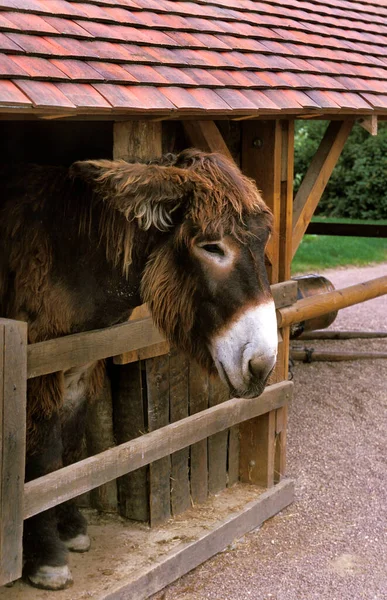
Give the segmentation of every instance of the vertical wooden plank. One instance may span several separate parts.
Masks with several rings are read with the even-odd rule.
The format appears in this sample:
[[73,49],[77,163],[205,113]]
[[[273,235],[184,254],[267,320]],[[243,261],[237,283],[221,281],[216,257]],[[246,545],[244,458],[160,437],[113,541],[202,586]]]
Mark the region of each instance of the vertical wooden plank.
[[0,420],[1,430],[0,453],[0,586],[20,577],[22,572],[22,548],[25,462],[26,440],[26,392],[27,370],[27,324],[22,322],[0,319]]
[[[293,220],[293,191],[294,169],[294,120],[289,120],[280,121],[281,133],[281,182],[280,217],[279,270],[279,281],[286,281],[290,279],[291,275]],[[288,410],[285,406],[276,411],[275,452],[274,478],[275,482],[281,481],[286,469],[286,449],[287,427]],[[288,380],[290,327],[281,328],[282,340],[280,345],[275,376],[275,381]]]
[[[281,197],[282,147],[283,137],[280,122],[276,120],[266,121],[245,122],[242,126],[242,156],[241,165],[244,173],[255,180],[258,188],[262,191],[263,198],[273,212],[274,220],[274,234],[271,239],[267,254],[269,260],[268,273],[271,284],[277,283],[279,278],[280,233],[281,219]],[[274,484],[274,471],[276,446],[275,423],[275,411],[240,424],[240,477],[242,481],[263,485],[269,487]]]
[[281,161],[281,143],[282,139],[279,121],[272,120],[270,121],[247,121],[242,124],[242,149],[241,166],[244,173],[255,180],[258,188],[262,193],[263,198],[272,211],[274,216],[273,234],[268,246],[267,254],[270,260],[268,272],[271,284],[278,282],[278,278],[280,215],[280,200],[281,188],[280,183]]
[[[224,489],[227,485],[227,460],[228,438],[228,429],[208,437],[208,475],[209,473],[208,485],[209,493],[215,494]],[[229,399],[228,389],[218,376],[209,379],[209,406],[215,406]]]
[[[114,419],[114,425],[116,441],[120,444],[140,436],[147,431],[147,427],[142,388],[142,371],[140,362],[115,367]],[[141,521],[149,521],[149,513],[148,467],[144,467],[132,473],[119,478],[117,482],[120,514],[126,518]]]
[[[170,422],[172,423],[188,416],[188,370],[189,362],[187,358],[174,348],[170,353],[170,366],[169,370],[170,382]],[[182,513],[190,507],[189,462],[189,448],[186,448],[171,455],[171,502],[172,514],[175,515]]]
[[[111,383],[110,378],[105,376],[103,387],[89,408],[87,416],[86,427],[86,433],[87,455],[92,456],[114,446],[113,421],[113,413]],[[117,512],[117,482],[114,480],[95,489],[90,492],[90,502],[93,507],[99,510],[107,512]]]
[[162,152],[162,124],[159,122],[155,122],[140,120],[135,121],[123,121],[114,123],[113,140],[113,157],[128,160],[138,159],[139,160],[149,160],[161,156]]
[[[190,475],[191,497],[193,505],[204,502],[207,498],[208,494],[208,463],[207,440],[203,440],[190,446]],[[191,360],[189,368],[189,408],[190,416],[207,408],[208,408],[208,375],[195,361]]]
[[[135,363],[122,368],[119,380],[123,390],[118,390],[117,406],[114,407],[121,419],[115,419],[117,434],[117,441],[127,441],[143,433],[148,425],[147,420],[147,409],[144,405],[141,383],[141,372],[140,363]],[[162,124],[158,122],[140,121],[115,122],[114,127],[113,158],[129,159],[148,160],[160,156],[162,152]],[[156,489],[160,489],[160,482],[164,472],[164,466],[160,473],[157,472],[157,464],[151,468],[142,469],[132,475],[119,479],[117,483],[119,492],[121,514],[129,518],[137,520],[148,520],[150,516],[149,497],[149,485],[153,490],[152,504],[154,520],[158,519],[160,515],[156,516]],[[131,377],[135,377],[133,383],[124,380]],[[136,311],[140,314],[141,308]],[[126,402],[124,396],[128,396]]]
[[[146,372],[148,407],[148,419],[149,431],[153,431],[159,428],[169,424],[169,354],[146,360]],[[171,517],[170,497],[171,456],[167,456],[150,464],[149,484],[150,488],[150,525],[154,526],[163,522]]]
[[239,472],[240,450],[240,440],[239,442],[240,431],[239,426],[235,426],[229,429],[228,444],[228,469],[227,467],[228,475],[227,482],[228,488],[235,484],[239,481]]

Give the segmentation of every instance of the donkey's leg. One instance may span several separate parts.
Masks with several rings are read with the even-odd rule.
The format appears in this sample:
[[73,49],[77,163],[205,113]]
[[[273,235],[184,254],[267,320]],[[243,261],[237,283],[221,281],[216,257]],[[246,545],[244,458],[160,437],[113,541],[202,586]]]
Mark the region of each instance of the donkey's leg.
[[[72,577],[68,565],[68,549],[59,537],[57,525],[56,509],[50,509],[25,521],[24,528],[24,556],[25,560],[24,575],[33,586],[51,590],[64,589],[72,583]],[[60,468],[62,464],[62,448],[60,419],[58,413],[54,413],[51,417],[41,421],[37,428],[37,443],[33,454],[28,458],[26,468],[26,481],[31,480]]]
[[[60,537],[68,549],[75,552],[85,552],[89,550],[90,546],[90,539],[87,533],[87,521],[78,508],[74,500],[71,500],[57,507],[58,529]],[[63,410],[62,421],[63,462],[65,466],[78,461],[81,457],[85,427],[87,406],[84,398],[78,400],[77,405],[72,407],[69,411]]]

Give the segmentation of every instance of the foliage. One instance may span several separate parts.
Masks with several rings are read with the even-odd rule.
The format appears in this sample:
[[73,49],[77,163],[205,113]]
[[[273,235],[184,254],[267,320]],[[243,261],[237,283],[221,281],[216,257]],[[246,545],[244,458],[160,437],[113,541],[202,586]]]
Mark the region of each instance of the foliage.
[[[356,124],[350,135],[317,209],[315,214],[330,216],[366,219],[378,219],[387,218],[387,123],[383,122],[379,124],[379,131],[377,136],[373,137],[362,128]],[[306,122],[296,122],[295,151],[295,190],[297,190],[324,133],[328,123],[322,121]]]

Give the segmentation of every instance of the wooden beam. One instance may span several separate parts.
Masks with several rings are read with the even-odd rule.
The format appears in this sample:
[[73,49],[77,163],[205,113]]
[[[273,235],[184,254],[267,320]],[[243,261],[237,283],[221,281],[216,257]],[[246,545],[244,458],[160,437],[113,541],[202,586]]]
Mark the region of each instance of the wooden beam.
[[[116,432],[121,442],[126,442],[136,437],[146,430],[147,423],[154,428],[164,424],[163,419],[164,415],[159,415],[160,409],[160,396],[155,390],[156,381],[152,382],[152,368],[147,375],[148,398],[146,398],[142,382],[142,365],[136,362],[132,366],[136,373],[137,387],[131,390],[131,399],[127,396],[126,391],[132,387],[130,381],[125,381],[130,375],[131,369],[129,365],[119,368],[123,370],[117,378],[116,395],[113,401],[121,417],[115,419]],[[160,481],[165,479],[169,480],[169,471],[165,459],[150,467],[146,467],[123,477],[117,482],[120,502],[120,511],[123,516],[130,519],[155,523],[161,520],[164,514],[167,519],[169,515],[163,510],[166,503],[164,487],[160,485]],[[127,159],[149,160],[160,157],[162,153],[162,123],[140,120],[115,123],[114,128],[113,153],[114,158]],[[147,307],[137,307],[137,314],[141,314]],[[150,423],[147,417],[147,410],[150,417]],[[155,415],[161,416],[159,422]],[[162,403],[166,399],[163,394]],[[159,510],[155,507],[159,504]]]
[[[266,255],[270,262],[269,274],[273,292],[276,287],[275,282],[290,279],[290,267],[292,256],[292,232],[294,149],[294,120],[282,120],[278,121],[257,122],[244,124],[242,165],[245,172],[257,181],[257,185],[262,191],[264,199],[273,211],[274,219],[274,234],[267,249]],[[285,407],[270,415],[264,415],[253,422],[242,424],[241,429],[241,458],[240,467],[242,480],[270,485],[285,473],[287,414]],[[289,346],[289,329],[281,330],[277,365],[272,381],[280,381],[287,378]],[[289,305],[297,300],[297,289],[293,288],[293,293],[289,299]]]
[[96,360],[102,359],[117,355],[127,351],[131,351],[164,341],[163,337],[150,318],[146,318],[104,329],[85,332],[34,344],[28,345],[28,378],[62,370]]
[[332,121],[328,127],[316,153],[313,158],[306,174],[294,200],[293,213],[293,219],[292,254],[294,255],[308,226],[333,170],[336,165],[346,141],[353,127],[354,120],[346,120],[344,121]]
[[387,225],[375,223],[335,223],[320,221],[312,221],[308,226],[306,233],[308,234],[321,235],[345,236],[366,237],[387,238]]
[[295,323],[310,319],[319,316],[359,303],[387,294],[387,276],[383,276],[365,282],[329,292],[302,299],[293,305],[277,310],[277,320],[280,327],[285,327]]
[[23,560],[22,540],[23,530],[23,488],[25,473],[26,430],[26,415],[27,323],[5,319],[0,319],[0,477],[0,585],[6,584],[20,577],[22,572]]
[[274,216],[273,234],[267,248],[267,257],[270,261],[269,274],[271,284],[277,283],[279,279],[278,267],[279,257],[280,206],[281,182],[281,129],[278,120],[242,122],[242,146],[241,165],[243,173],[255,180],[258,188],[262,193],[263,198],[272,211]]
[[114,122],[113,157],[128,160],[132,159],[147,160],[160,157],[162,153],[162,127],[160,123],[149,121],[141,120],[137,121]]
[[185,132],[191,144],[195,147],[206,152],[218,152],[225,155],[230,159],[233,160],[232,156],[219,130],[214,121],[202,121],[198,120],[193,121],[189,120],[182,121]]
[[[143,318],[104,329],[84,332],[46,341],[28,345],[27,349],[28,359],[27,377],[31,378],[76,366],[82,365],[89,362],[147,348],[162,343],[166,343],[164,337],[158,330],[150,317]],[[289,281],[271,287],[277,308],[288,305],[296,298],[297,290],[297,282]],[[143,314],[149,314],[148,308]]]
[[24,518],[28,518],[109,481],[182,449],[234,425],[276,409],[290,401],[293,387],[292,382],[283,382],[267,387],[261,396],[250,399],[234,398],[223,403],[205,410],[113,448],[107,450],[97,455],[58,470],[45,476],[26,483],[24,489]]
[[360,126],[373,136],[376,136],[378,132],[378,116],[376,115],[369,115],[364,117],[358,121]]
[[[181,543],[158,560],[149,560],[147,565],[124,580],[117,583],[104,593],[99,600],[122,600],[126,598],[134,598],[138,600],[144,600],[150,597],[178,578],[182,576],[224,549],[235,540],[252,530],[260,526],[263,522],[272,517],[291,503],[294,498],[294,483],[290,480],[285,480],[273,488],[262,493],[257,498],[212,526],[207,526],[207,530],[200,534],[198,538],[190,541]],[[179,535],[178,525],[174,525],[175,535]],[[180,536],[184,539],[184,535]]]
[[[294,120],[280,120],[281,138],[281,181],[279,215],[279,241],[278,264],[278,275],[279,281],[289,280],[291,275],[292,245],[293,203],[294,157]],[[278,483],[285,474],[286,468],[287,424],[288,417],[287,405],[277,410],[275,416],[275,447],[274,470],[274,481]],[[290,328],[284,326],[281,330],[282,341],[278,344],[278,356],[273,381],[288,380],[289,358],[289,350]]]

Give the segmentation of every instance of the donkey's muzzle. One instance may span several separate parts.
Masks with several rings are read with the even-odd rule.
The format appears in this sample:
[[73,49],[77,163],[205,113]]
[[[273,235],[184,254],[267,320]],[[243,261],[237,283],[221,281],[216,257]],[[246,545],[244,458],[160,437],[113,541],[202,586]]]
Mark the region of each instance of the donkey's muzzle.
[[231,395],[235,397],[251,398],[260,395],[264,390],[267,380],[275,365],[277,353],[277,326],[274,303],[271,299],[263,304],[248,308],[236,319],[222,330],[212,341],[210,349],[220,376],[228,385]]

